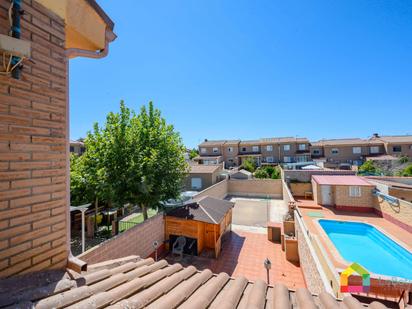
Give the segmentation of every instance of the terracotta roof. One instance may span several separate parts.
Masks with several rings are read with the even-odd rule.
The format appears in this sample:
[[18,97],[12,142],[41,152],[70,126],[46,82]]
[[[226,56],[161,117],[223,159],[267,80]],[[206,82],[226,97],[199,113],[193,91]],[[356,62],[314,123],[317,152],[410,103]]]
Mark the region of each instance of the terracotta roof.
[[209,160],[218,159],[222,157],[221,155],[215,156],[211,156],[199,155],[194,158],[193,159],[194,161],[203,160]]
[[244,277],[230,278],[226,273],[214,274],[209,270],[198,271],[192,266],[185,268],[178,264],[169,265],[164,259],[157,262],[150,258],[141,260],[136,255],[89,266],[88,271],[80,275],[72,272],[52,271],[28,275],[18,278],[7,279],[2,282],[0,292],[0,307],[7,306],[14,308],[103,308],[121,309],[128,308],[211,308],[215,309],[244,308],[250,309],[265,308],[276,308],[280,309],[289,308],[313,309],[320,308],[387,308],[376,301],[368,305],[362,305],[358,300],[351,296],[347,296],[341,301],[326,293],[318,295],[312,295],[307,289],[289,290],[282,284],[268,285],[262,280],[251,282]]
[[254,145],[259,146],[260,142],[260,140],[242,140],[241,142],[240,140],[240,145]]
[[342,139],[325,139],[314,142],[311,143],[312,146],[328,146],[351,145],[367,145],[371,144],[371,142],[376,144],[380,142],[375,140],[373,141],[367,140],[359,138],[344,138]]
[[374,185],[370,183],[362,177],[350,175],[313,175],[312,178],[314,180],[320,185],[334,185],[365,186],[374,186]]
[[412,135],[400,135],[398,136],[385,136],[373,137],[369,140],[373,141],[380,140],[386,143],[412,143]]
[[223,200],[208,196],[196,201],[196,202],[184,205],[167,212],[167,216],[169,216],[204,222],[214,224],[219,224],[222,220],[226,214],[234,205],[234,203],[226,200]]
[[225,140],[207,140],[203,141],[203,142],[199,144],[199,147],[205,146],[209,146],[222,145],[227,141]]
[[259,140],[263,143],[268,143],[266,142],[273,143],[283,143],[294,142],[309,143],[309,141],[307,138],[293,137],[273,137],[271,138],[262,138]]
[[193,164],[195,165],[190,165],[190,172],[188,173],[214,173],[216,170],[221,169],[221,165],[209,165],[197,164]]

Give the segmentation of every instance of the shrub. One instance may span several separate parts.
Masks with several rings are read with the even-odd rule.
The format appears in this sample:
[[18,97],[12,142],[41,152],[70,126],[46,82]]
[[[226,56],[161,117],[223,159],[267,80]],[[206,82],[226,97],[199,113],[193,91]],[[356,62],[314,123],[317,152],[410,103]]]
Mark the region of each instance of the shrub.
[[412,164],[408,166],[401,172],[401,176],[408,177],[412,177]]
[[410,159],[406,156],[403,156],[399,158],[399,163],[403,164],[408,162],[409,160]]
[[258,169],[254,174],[255,177],[258,178],[262,179],[265,178],[269,178],[269,175],[265,169]]
[[244,169],[252,173],[255,172],[255,171],[257,167],[255,160],[252,158],[248,158],[244,160],[242,164],[241,169]]

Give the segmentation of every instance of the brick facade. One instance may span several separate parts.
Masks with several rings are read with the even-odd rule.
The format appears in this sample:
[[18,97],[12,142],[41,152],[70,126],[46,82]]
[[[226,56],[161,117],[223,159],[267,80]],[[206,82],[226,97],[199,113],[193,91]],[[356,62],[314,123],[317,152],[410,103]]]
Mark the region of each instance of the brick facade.
[[137,255],[145,258],[153,255],[154,251],[153,244],[154,241],[158,241],[161,246],[158,250],[159,255],[163,251],[164,245],[165,228],[164,227],[164,218],[163,213],[159,213],[159,214],[146,220],[146,221],[110,239],[78,256],[82,260],[90,264],[102,262],[111,259],[115,259],[132,255]]
[[[64,21],[47,10],[35,1],[25,0],[22,7],[25,12],[21,20],[21,38],[31,41],[33,62],[25,62],[20,81],[0,74],[0,277],[45,269],[65,267],[68,255],[67,218],[67,192],[69,192],[67,184],[67,106],[66,69]],[[0,33],[7,34],[9,27],[7,13],[10,4],[10,0],[0,0]]]

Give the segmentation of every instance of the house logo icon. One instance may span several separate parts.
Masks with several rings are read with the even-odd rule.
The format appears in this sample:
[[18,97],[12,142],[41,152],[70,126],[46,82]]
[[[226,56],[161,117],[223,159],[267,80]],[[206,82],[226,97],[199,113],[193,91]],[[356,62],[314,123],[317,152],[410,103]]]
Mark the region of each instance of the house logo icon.
[[[370,275],[368,271],[360,265],[357,263],[353,263],[341,273],[340,278],[340,291],[343,292],[350,292],[348,293],[355,292],[369,292],[370,288]],[[362,280],[362,285],[349,285],[349,277],[354,273],[355,273],[361,276]]]

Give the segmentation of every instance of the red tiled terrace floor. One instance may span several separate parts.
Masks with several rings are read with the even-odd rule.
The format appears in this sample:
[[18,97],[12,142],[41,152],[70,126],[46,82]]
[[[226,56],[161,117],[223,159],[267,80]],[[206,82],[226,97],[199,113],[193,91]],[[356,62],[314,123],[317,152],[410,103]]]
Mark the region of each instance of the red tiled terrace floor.
[[[273,243],[267,240],[267,234],[254,233],[238,230],[227,233],[222,244],[222,250],[218,259],[201,257],[194,257],[191,261],[191,257],[185,257],[182,261],[175,261],[185,265],[193,265],[199,269],[209,268],[215,273],[225,272],[234,277],[243,276],[252,281],[259,279],[266,281],[266,271],[263,265],[264,260],[268,257],[272,263],[270,274],[270,284],[281,282],[290,288],[294,289],[305,286],[303,275],[299,266],[287,261],[285,257],[285,252],[281,250],[281,245]],[[167,258],[171,263],[176,262],[169,257]]]

